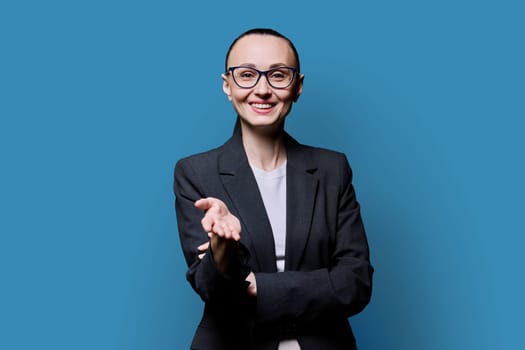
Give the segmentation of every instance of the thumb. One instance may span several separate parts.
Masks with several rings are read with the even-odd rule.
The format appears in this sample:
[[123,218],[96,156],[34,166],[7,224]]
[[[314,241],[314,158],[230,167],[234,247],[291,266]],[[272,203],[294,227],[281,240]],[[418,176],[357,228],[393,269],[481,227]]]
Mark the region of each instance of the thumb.
[[209,209],[212,205],[212,202],[207,198],[201,198],[194,203],[194,206],[199,209],[204,211]]

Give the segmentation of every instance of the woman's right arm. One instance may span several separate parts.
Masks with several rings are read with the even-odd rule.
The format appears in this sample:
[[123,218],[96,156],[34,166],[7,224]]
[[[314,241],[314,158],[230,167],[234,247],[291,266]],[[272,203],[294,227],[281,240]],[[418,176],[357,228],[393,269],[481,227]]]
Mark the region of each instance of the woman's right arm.
[[[192,287],[204,301],[220,300],[222,302],[239,300],[240,295],[244,299],[248,283],[245,279],[249,273],[247,250],[237,241],[240,237],[240,225],[236,226],[237,218],[230,214],[226,207],[220,209],[220,204],[212,198],[202,199],[208,196],[199,181],[200,177],[191,166],[190,161],[186,159],[178,162],[175,169],[174,191],[176,196],[175,206],[181,244],[187,264],[189,268],[186,276]],[[211,236],[211,246],[201,260],[199,256],[200,252],[198,247],[209,241]]]

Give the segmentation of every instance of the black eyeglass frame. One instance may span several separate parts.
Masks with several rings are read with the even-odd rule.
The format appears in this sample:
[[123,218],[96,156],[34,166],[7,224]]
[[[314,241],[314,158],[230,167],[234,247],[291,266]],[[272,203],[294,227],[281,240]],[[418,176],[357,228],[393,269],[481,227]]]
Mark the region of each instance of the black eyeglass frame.
[[[229,67],[227,73],[232,75],[232,77],[235,83],[239,88],[248,89],[255,87],[258,83],[262,76],[265,76],[268,83],[272,88],[277,89],[285,89],[289,87],[293,83],[298,72],[296,68],[292,67],[282,66],[270,69],[271,70],[261,71],[253,67],[247,66],[235,66],[233,67]],[[257,72],[258,76],[254,84],[248,87],[242,86],[237,82],[235,78],[234,71],[239,68],[245,68],[253,70]],[[283,68],[288,69],[292,71],[292,77],[287,85],[283,87],[278,87],[274,86],[268,78],[268,74],[275,71]]]

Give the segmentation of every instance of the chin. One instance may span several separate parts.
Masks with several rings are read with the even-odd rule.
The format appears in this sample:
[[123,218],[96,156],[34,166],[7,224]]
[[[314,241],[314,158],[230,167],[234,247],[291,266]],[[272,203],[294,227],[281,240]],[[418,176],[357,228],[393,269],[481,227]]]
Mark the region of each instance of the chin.
[[246,121],[245,119],[244,123],[248,126],[248,128],[254,131],[255,132],[260,132],[264,134],[271,134],[280,133],[284,128],[284,120],[280,119],[276,119],[278,120],[273,120],[272,122],[266,121],[268,122],[258,122],[251,120]]
[[246,118],[241,117],[241,119],[248,123],[249,124],[255,126],[269,126],[277,124],[279,124],[282,122],[282,118],[280,116],[264,115],[251,115]]

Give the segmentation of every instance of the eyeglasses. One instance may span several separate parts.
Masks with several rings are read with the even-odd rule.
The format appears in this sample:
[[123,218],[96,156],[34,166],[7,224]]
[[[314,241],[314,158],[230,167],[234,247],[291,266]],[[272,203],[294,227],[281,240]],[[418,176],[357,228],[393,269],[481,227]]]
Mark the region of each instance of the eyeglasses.
[[268,83],[272,88],[279,89],[284,89],[290,86],[293,81],[297,71],[295,68],[289,67],[277,67],[263,72],[252,67],[240,66],[231,67],[227,70],[232,74],[234,82],[241,88],[249,89],[256,86],[262,75],[266,76]]

